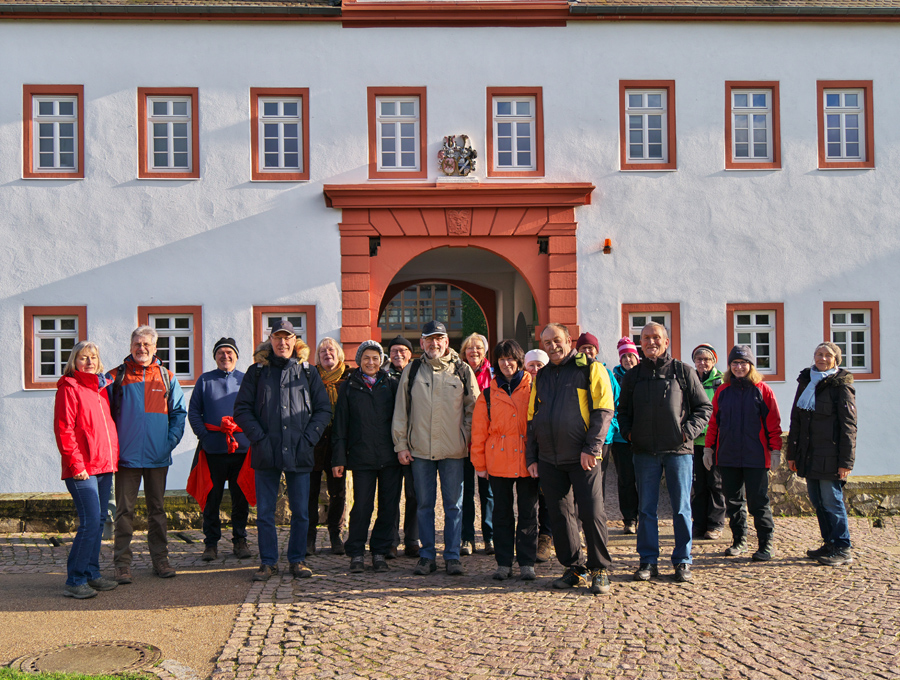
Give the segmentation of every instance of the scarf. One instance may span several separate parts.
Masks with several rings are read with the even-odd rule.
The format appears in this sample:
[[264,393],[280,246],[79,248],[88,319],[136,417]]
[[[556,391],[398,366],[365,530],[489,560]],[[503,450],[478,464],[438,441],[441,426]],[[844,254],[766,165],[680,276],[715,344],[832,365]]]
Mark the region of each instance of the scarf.
[[379,377],[377,373],[375,376],[370,376],[364,373],[360,372],[360,376],[367,387],[371,390],[374,387]]
[[799,408],[809,411],[815,411],[816,385],[825,378],[837,373],[838,367],[821,372],[814,367],[810,367],[810,381],[798,400],[797,404]]
[[501,372],[497,374],[496,379],[497,385],[509,395],[511,396],[520,383],[523,378],[524,372],[520,370],[515,374],[513,375],[511,379],[507,379]]
[[333,411],[338,395],[338,385],[343,374],[345,366],[343,362],[338,362],[334,368],[330,371],[325,369],[320,365],[316,367],[318,371],[326,389],[331,405]]

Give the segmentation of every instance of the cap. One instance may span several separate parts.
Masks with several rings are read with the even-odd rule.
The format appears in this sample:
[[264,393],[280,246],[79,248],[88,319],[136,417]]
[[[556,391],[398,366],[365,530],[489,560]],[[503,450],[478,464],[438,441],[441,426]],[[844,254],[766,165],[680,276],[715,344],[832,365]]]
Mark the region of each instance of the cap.
[[592,345],[599,353],[599,343],[597,339],[593,334],[587,333],[582,333],[576,341],[575,346],[577,349],[585,345]]
[[392,347],[396,345],[401,345],[412,351],[412,345],[410,341],[399,334],[388,343],[386,347],[388,354]]
[[531,350],[525,354],[524,361],[525,365],[531,362],[536,360],[540,361],[546,366],[549,362],[549,357],[545,351],[539,349]]
[[746,361],[755,366],[756,364],[756,359],[750,346],[746,345],[735,345],[729,353],[728,360],[729,364],[736,360]]
[[284,332],[288,333],[293,336],[297,336],[296,335],[294,328],[290,321],[286,320],[279,320],[272,324],[270,335],[273,335],[279,332]]
[[377,342],[373,340],[367,340],[362,343],[359,346],[356,353],[355,359],[357,366],[361,365],[361,360],[365,350],[374,350],[378,351],[380,356],[379,365],[384,362],[384,354],[382,346]]
[[432,320],[423,326],[421,338],[424,338],[436,335],[447,335],[447,331],[445,326],[441,321]]

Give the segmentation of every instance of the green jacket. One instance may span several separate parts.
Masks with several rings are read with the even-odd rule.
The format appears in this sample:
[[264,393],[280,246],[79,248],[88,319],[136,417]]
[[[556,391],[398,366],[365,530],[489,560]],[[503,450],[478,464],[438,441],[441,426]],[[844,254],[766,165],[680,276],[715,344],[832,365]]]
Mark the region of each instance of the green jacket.
[[[716,390],[723,382],[723,376],[725,375],[714,366],[706,380],[702,381],[702,385],[711,403]],[[694,445],[705,446],[705,436],[707,429],[706,426],[701,434],[694,441]]]

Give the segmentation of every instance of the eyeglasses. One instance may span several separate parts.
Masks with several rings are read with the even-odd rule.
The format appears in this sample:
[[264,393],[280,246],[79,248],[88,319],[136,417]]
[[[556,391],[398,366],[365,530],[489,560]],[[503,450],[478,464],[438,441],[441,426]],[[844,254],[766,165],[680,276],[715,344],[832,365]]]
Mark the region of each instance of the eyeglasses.
[[750,363],[746,361],[732,361],[730,366],[737,367],[747,367],[751,364]]

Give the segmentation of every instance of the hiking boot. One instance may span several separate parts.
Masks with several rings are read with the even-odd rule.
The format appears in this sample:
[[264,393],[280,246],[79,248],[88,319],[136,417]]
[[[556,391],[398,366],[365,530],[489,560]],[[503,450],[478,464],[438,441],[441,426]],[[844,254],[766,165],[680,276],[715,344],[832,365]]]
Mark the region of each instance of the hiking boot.
[[364,556],[355,556],[351,558],[349,571],[352,573],[362,573],[365,571],[364,560]]
[[833,567],[841,566],[849,564],[853,562],[852,551],[850,547],[833,547],[833,549],[829,554],[820,556],[816,559],[820,564]]
[[730,547],[725,550],[723,554],[730,557],[737,556],[747,552],[748,548],[746,538],[743,537],[735,539]]
[[119,583],[115,580],[106,578],[102,576],[96,579],[88,581],[87,585],[97,591],[109,591],[118,587]]
[[530,565],[520,566],[520,575],[522,580],[526,580],[530,581],[536,579],[536,575],[535,573],[534,566]]
[[637,528],[635,521],[625,521],[623,525],[623,534],[628,535],[632,535],[636,534]]
[[385,556],[386,560],[392,560],[398,558],[398,550],[396,546],[391,546]]
[[593,594],[606,594],[610,592],[611,587],[607,570],[602,568],[591,572],[591,582],[589,590]]
[[462,575],[464,572],[462,568],[460,560],[456,559],[445,560],[445,569],[447,574],[455,576],[458,575]]
[[752,556],[752,561],[770,561],[774,556],[774,546],[771,538],[768,538],[760,541],[758,549]]
[[330,533],[331,550],[331,554],[338,555],[345,555],[345,548],[342,540],[340,531]]
[[252,581],[260,581],[264,582],[269,580],[274,575],[278,574],[278,569],[277,565],[271,565],[261,564],[258,571],[253,574]]
[[386,560],[386,555],[377,554],[373,554],[372,557],[373,570],[379,573],[386,572],[390,570],[390,568]]
[[722,533],[722,529],[713,529],[705,532],[703,536],[703,540],[717,540],[721,537]]
[[201,556],[201,561],[209,562],[217,559],[217,546],[214,544],[207,544],[203,553]]
[[549,561],[551,554],[552,544],[552,540],[551,536],[543,534],[539,536],[536,560],[539,563],[543,563]]
[[312,540],[307,542],[307,555],[315,555],[317,551],[316,542],[315,538]]
[[420,547],[418,543],[407,543],[404,548],[404,556],[411,557],[415,558],[419,556]]
[[675,570],[673,578],[676,582],[683,583],[693,581],[693,575],[689,563],[681,563],[675,566]]
[[86,599],[94,597],[98,594],[96,590],[86,583],[76,586],[66,585],[64,591],[64,596],[79,599]]
[[119,585],[132,584],[132,576],[130,566],[117,566],[115,569],[115,574],[114,579]]
[[233,545],[233,554],[236,559],[243,559],[249,558],[252,556],[246,538],[239,538],[234,540]]
[[437,570],[436,561],[421,556],[413,572],[416,575],[426,575],[434,572]]
[[485,541],[485,554],[490,556],[495,554],[495,550],[493,544],[493,542],[490,538]]
[[512,568],[509,566],[504,566],[500,566],[499,565],[492,575],[493,580],[503,581],[512,577]]
[[298,562],[294,563],[290,563],[289,568],[291,575],[295,578],[299,578],[303,579],[312,577],[312,570],[303,562]]
[[153,564],[153,570],[156,575],[161,578],[171,578],[177,575],[174,568],[171,567],[167,559],[164,558]]
[[553,588],[558,589],[565,589],[572,588],[579,586],[587,585],[586,575],[587,573],[585,568],[581,566],[573,566],[567,568],[563,575],[552,583]]
[[459,554],[462,556],[468,556],[474,554],[475,548],[474,541],[462,541],[460,548]]
[[817,559],[820,557],[831,554],[834,549],[833,543],[828,542],[824,542],[823,545],[816,549],[812,550],[807,550],[806,554],[808,558]]
[[635,581],[647,581],[652,577],[658,576],[658,565],[654,563],[640,563],[639,568],[634,572],[633,579]]

